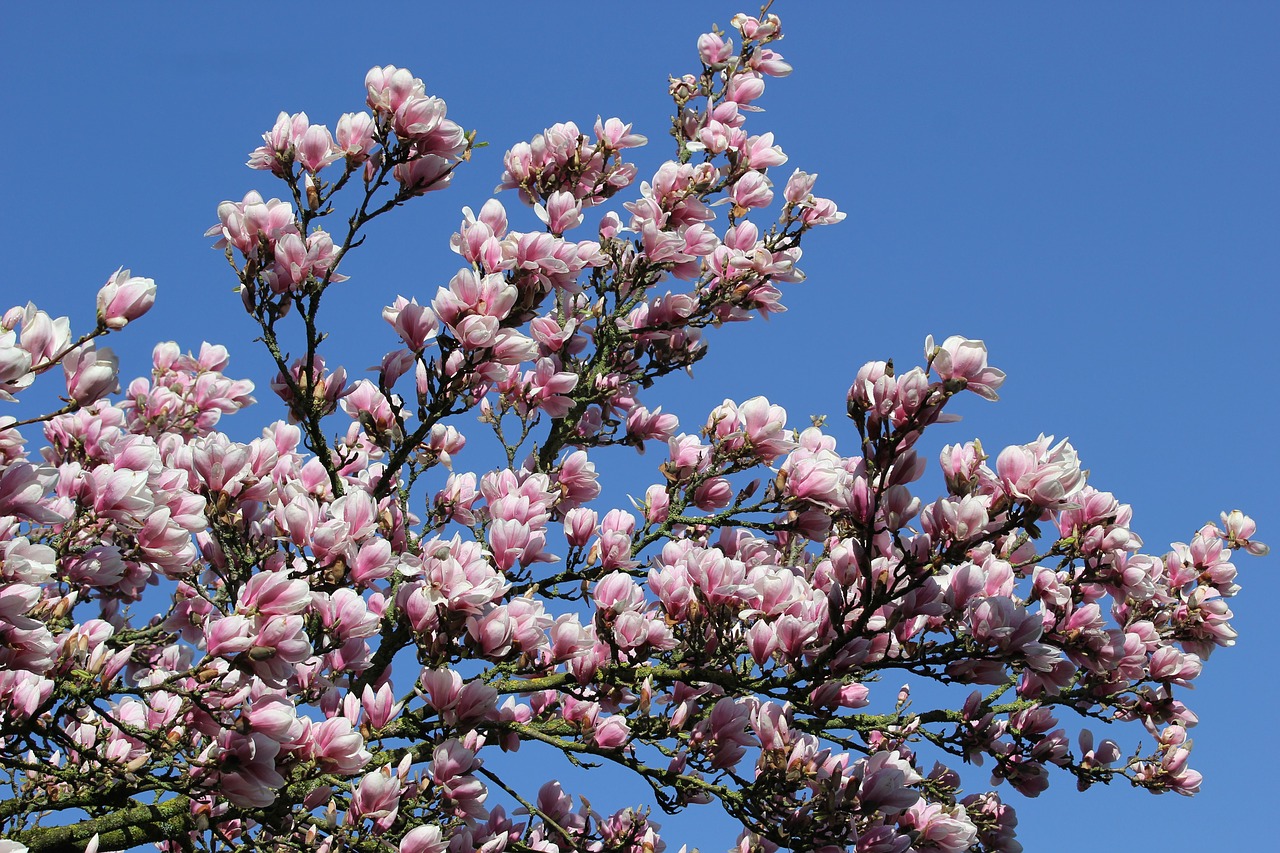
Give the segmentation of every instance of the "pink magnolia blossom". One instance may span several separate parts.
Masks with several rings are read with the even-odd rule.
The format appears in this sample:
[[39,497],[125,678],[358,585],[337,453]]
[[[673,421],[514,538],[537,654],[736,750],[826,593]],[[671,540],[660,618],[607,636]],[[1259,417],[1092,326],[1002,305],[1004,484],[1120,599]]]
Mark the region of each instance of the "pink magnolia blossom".
[[355,823],[363,819],[373,819],[375,833],[385,832],[394,822],[398,813],[401,789],[399,779],[393,774],[389,766],[365,775],[357,785],[347,816],[349,822]]
[[425,91],[422,80],[414,77],[408,70],[389,65],[382,67],[375,67],[368,72],[365,79],[365,84],[368,91],[368,105],[377,112],[386,113],[394,112],[409,98],[422,96]]
[[397,165],[393,173],[396,180],[402,185],[404,192],[411,195],[419,195],[432,191],[438,191],[447,188],[451,180],[452,166],[447,158],[433,154],[424,154],[404,164]]
[[440,827],[436,825],[423,825],[410,830],[402,839],[399,846],[399,853],[444,853],[448,846]]
[[129,270],[119,269],[107,282],[98,293],[97,300],[98,322],[107,328],[115,330],[122,329],[130,322],[137,319],[149,311],[155,301],[156,289],[155,282],[151,279],[132,276]]
[[996,391],[1003,383],[1005,375],[1002,371],[988,366],[986,348],[984,342],[968,340],[958,336],[952,336],[946,339],[941,346],[935,346],[931,335],[925,342],[926,358],[931,359],[933,369],[941,379],[958,382],[960,387],[969,389],[990,400],[998,399]]
[[1010,493],[1040,506],[1051,508],[1066,508],[1075,494],[1084,484],[1085,474],[1081,469],[1074,448],[1065,440],[1051,447],[1052,438],[1042,435],[1037,442],[1020,447],[1010,447],[1002,451],[997,461],[997,471],[1001,480]]
[[310,753],[318,763],[338,773],[348,775],[363,768],[370,758],[370,754],[364,747],[364,741],[358,732],[354,731],[351,721],[344,717],[333,717],[311,727],[310,736]]
[[67,396],[84,407],[119,389],[118,375],[119,362],[112,350],[108,348],[97,349],[91,342],[71,350],[62,361],[66,377]]

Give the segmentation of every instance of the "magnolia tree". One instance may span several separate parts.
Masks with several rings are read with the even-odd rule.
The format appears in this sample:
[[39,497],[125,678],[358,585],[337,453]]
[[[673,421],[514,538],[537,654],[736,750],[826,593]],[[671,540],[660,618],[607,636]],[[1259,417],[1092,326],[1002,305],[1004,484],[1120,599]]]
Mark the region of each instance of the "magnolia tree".
[[[777,178],[788,157],[752,115],[767,78],[787,76],[778,17],[762,13],[698,38],[699,70],[671,81],[675,157],[638,185],[626,151],[647,142],[621,119],[557,124],[508,150],[497,198],[465,216],[451,241],[461,268],[430,296],[384,306],[388,350],[374,379],[354,379],[333,361],[321,304],[371,221],[446,185],[477,143],[409,71],[387,65],[366,75],[367,110],[343,114],[332,129],[283,112],[248,163],[279,181],[278,198],[222,202],[213,229],[277,372],[260,436],[242,444],[219,432],[220,418],[254,403],[252,384],[228,377],[225,349],[157,345],[151,377],[120,384],[115,356],[97,342],[142,315],[156,298],[154,282],[118,271],[98,293],[96,323],[83,335],[31,304],[8,309],[0,326],[0,397],[11,403],[33,382],[61,373],[65,405],[50,413],[0,418],[0,851],[120,850],[153,842],[160,850],[659,851],[668,848],[649,805],[602,811],[558,780],[504,772],[522,756],[545,768],[610,766],[647,784],[660,810],[719,807],[742,825],[736,851],[1019,851],[1008,790],[1035,797],[1056,777],[1194,794],[1201,776],[1187,764],[1194,714],[1178,699],[1216,647],[1232,645],[1233,552],[1264,553],[1249,517],[1230,511],[1163,555],[1145,554],[1126,503],[1090,485],[1070,444],[1041,436],[990,456],[976,439],[942,449],[940,497],[917,494],[930,462],[914,449],[960,393],[993,399],[1004,378],[978,340],[928,338],[920,367],[868,362],[847,389],[847,447],[816,423],[799,428],[764,398],[725,402],[687,432],[657,404],[655,385],[703,357],[712,328],[781,311],[782,288],[802,280],[800,243],[810,230],[844,218],[802,170]],[[596,466],[629,448],[661,457],[629,506],[603,506]],[[493,458],[471,460],[463,431],[492,433]],[[961,764],[983,766],[976,791],[961,789]],[[1095,738],[1089,722],[1109,724],[1116,740]]]

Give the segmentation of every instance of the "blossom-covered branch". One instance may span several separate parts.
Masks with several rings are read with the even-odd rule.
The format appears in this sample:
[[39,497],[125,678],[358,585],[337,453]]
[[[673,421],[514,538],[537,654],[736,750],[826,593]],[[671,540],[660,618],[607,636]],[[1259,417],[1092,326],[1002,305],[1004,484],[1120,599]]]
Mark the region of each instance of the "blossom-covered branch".
[[[1059,777],[1083,787],[1121,781],[1156,792],[1196,793],[1201,777],[1188,763],[1195,715],[1181,699],[1215,649],[1235,643],[1228,600],[1236,592],[1234,554],[1265,554],[1249,517],[1231,510],[1165,551],[1148,551],[1123,500],[1089,481],[1071,444],[1041,435],[990,456],[977,439],[946,445],[938,458],[943,494],[927,498],[922,437],[953,421],[952,400],[968,392],[993,401],[1005,379],[980,340],[928,337],[919,366],[866,363],[844,395],[850,426],[797,425],[765,397],[725,401],[689,432],[660,405],[663,378],[704,358],[717,327],[782,312],[809,231],[845,218],[805,171],[778,174],[789,158],[757,114],[768,82],[793,70],[777,51],[782,23],[766,10],[698,38],[699,69],[669,81],[675,156],[642,181],[628,155],[648,139],[622,118],[557,123],[506,151],[497,197],[464,212],[451,244],[460,266],[382,308],[390,342],[373,379],[350,379],[322,307],[370,221],[446,186],[478,144],[410,71],[386,65],[367,74],[365,109],[341,115],[333,129],[283,112],[248,162],[283,188],[221,203],[211,232],[235,273],[243,305],[278,374],[269,388],[282,405],[247,443],[220,432],[220,420],[254,403],[252,382],[230,378],[226,348],[156,345],[151,374],[120,387],[118,361],[96,338],[122,331],[153,305],[156,284],[120,270],[102,287],[88,334],[28,303],[0,317],[0,397],[7,406],[61,364],[66,392],[55,411],[0,417],[0,852],[110,849],[153,843],[161,850],[660,851],[667,847],[649,804],[576,801],[553,776],[533,791],[504,776],[493,756],[534,742],[575,767],[609,766],[644,782],[663,811],[717,805],[742,825],[736,851],[1017,851],[1014,810],[985,781],[1034,797]],[[657,457],[632,506],[607,506],[600,471],[628,447]],[[483,460],[465,434],[492,431],[500,452]],[[1128,753],[1144,733],[1155,746]]]

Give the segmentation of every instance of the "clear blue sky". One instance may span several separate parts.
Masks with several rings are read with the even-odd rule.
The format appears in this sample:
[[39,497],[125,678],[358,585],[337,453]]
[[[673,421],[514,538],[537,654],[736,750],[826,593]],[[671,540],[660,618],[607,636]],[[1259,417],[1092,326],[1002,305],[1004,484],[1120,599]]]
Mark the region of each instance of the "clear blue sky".
[[[1042,431],[1072,438],[1096,485],[1135,505],[1135,527],[1157,553],[1224,509],[1241,507],[1258,519],[1262,539],[1278,543],[1275,342],[1280,264],[1280,6],[1265,3],[867,4],[779,1],[787,36],[780,47],[797,72],[772,85],[755,128],[771,127],[794,165],[821,174],[819,188],[850,214],[844,225],[814,235],[804,252],[809,281],[788,293],[789,314],[719,333],[694,382],[674,380],[661,401],[693,427],[721,398],[765,394],[800,419],[811,413],[839,413],[851,373],[867,358],[914,363],[926,334],[981,337],[1009,377],[999,404],[968,403],[963,423],[938,430],[931,448],[978,435],[989,449],[1033,439]],[[3,276],[0,303],[36,302],[86,328],[96,287],[121,264],[160,283],[158,307],[116,341],[128,376],[144,372],[151,343],[174,337],[186,349],[211,339],[232,348],[232,375],[255,378],[266,403],[226,424],[243,438],[269,419],[268,362],[256,349],[224,263],[202,235],[219,200],[274,187],[242,164],[281,108],[333,126],[341,112],[361,108],[363,74],[374,63],[408,66],[449,102],[450,116],[489,141],[450,189],[376,226],[330,306],[337,351],[357,374],[392,345],[378,312],[398,293],[427,300],[458,266],[446,243],[464,204],[478,209],[499,179],[501,151],[556,121],[620,115],[654,140],[640,160],[643,174],[668,154],[666,75],[691,70],[695,37],[713,21],[726,26],[736,7],[720,3],[529,4],[122,4],[14,3],[0,27]],[[1200,715],[1194,761],[1207,780],[1195,800],[1100,788],[1079,796],[1064,778],[1036,802],[1014,796],[1029,852],[1127,849],[1256,849],[1272,842],[1275,741],[1277,559],[1240,560],[1239,647],[1215,655],[1188,701]],[[705,810],[665,820],[668,842],[723,851],[735,831]],[[598,806],[612,800],[608,776],[592,781]],[[969,767],[969,789],[982,789],[986,774]]]

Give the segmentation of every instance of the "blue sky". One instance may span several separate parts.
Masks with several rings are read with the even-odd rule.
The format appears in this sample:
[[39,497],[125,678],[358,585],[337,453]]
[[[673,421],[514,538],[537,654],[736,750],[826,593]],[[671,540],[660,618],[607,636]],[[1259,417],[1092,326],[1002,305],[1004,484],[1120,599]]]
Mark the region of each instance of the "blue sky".
[[[1263,539],[1278,542],[1275,349],[1280,261],[1279,7],[1266,3],[1194,4],[863,4],[778,2],[787,36],[779,48],[797,72],[771,85],[754,129],[773,129],[794,166],[821,173],[818,189],[850,214],[842,225],[811,235],[802,264],[810,279],[787,293],[789,314],[720,331],[693,382],[677,377],[652,397],[693,427],[724,397],[768,396],[801,422],[811,413],[839,414],[851,374],[868,358],[914,363],[926,334],[981,337],[1008,378],[999,403],[967,402],[962,424],[940,428],[928,448],[977,436],[990,448],[1033,440],[1041,431],[1071,438],[1096,484],[1135,506],[1135,527],[1155,553],[1234,506],[1255,516]],[[488,141],[449,189],[376,224],[329,308],[336,354],[357,375],[393,345],[379,310],[399,293],[428,300],[459,266],[447,243],[465,204],[478,209],[498,182],[502,150],[556,121],[619,115],[653,140],[638,158],[643,175],[668,155],[666,76],[692,70],[696,35],[739,10],[720,3],[417,5],[393,12],[322,1],[292,8],[242,4],[27,4],[7,10],[0,37],[2,187],[0,307],[30,300],[87,328],[97,287],[121,264],[159,282],[157,308],[114,342],[129,376],[145,372],[154,341],[223,342],[233,351],[231,374],[258,381],[262,405],[225,424],[242,439],[271,419],[268,360],[256,349],[225,264],[203,235],[220,200],[274,187],[242,163],[282,108],[333,126],[341,112],[361,109],[363,73],[374,63],[408,66],[449,103],[450,116]],[[1189,852],[1205,842],[1249,849],[1272,837],[1265,816],[1279,752],[1270,733],[1276,703],[1273,602],[1280,600],[1276,558],[1240,560],[1239,647],[1216,654],[1187,701],[1200,715],[1194,762],[1207,781],[1195,800],[1102,788],[1080,796],[1065,779],[1035,802],[1018,799],[1021,840],[1031,852],[1140,847]],[[665,820],[668,842],[724,850],[735,831],[705,811]],[[635,493],[651,480],[641,475],[607,486]],[[537,224],[505,199],[524,231]],[[983,787],[985,773],[970,768],[970,789]]]

